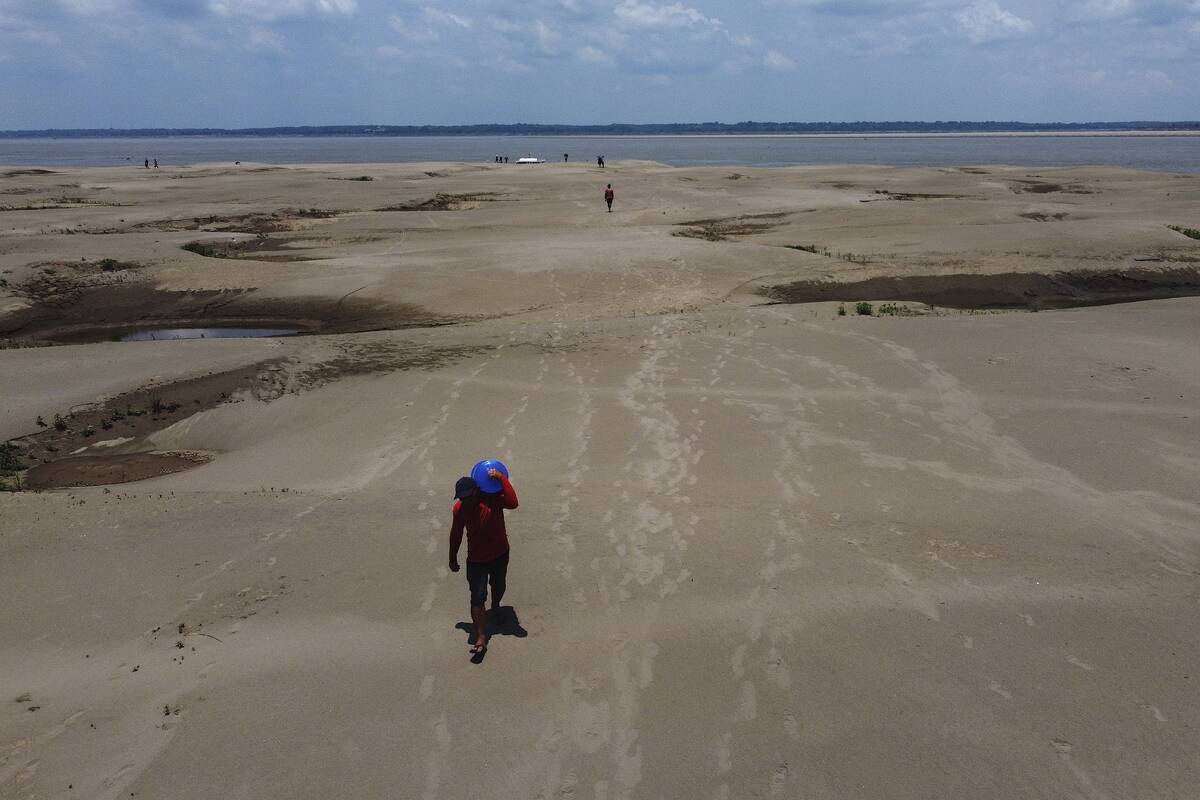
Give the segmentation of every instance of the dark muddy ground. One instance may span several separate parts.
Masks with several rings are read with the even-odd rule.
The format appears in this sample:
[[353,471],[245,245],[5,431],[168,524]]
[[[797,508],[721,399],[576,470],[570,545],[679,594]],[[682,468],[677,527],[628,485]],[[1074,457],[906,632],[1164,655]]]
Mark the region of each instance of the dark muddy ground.
[[182,249],[205,257],[253,260],[268,262],[296,262],[322,260],[319,256],[305,254],[318,248],[295,246],[294,242],[328,241],[305,235],[271,237],[265,234],[259,234],[255,239],[228,241],[197,241],[186,244]]
[[[415,369],[434,369],[483,351],[478,347],[432,347],[397,341],[338,343],[328,357],[316,361],[276,360],[255,363],[239,368],[168,383],[149,384],[106,400],[62,409],[48,407],[38,420],[30,420],[30,427],[38,432],[5,441],[26,471],[20,484],[29,490],[129,482],[174,472],[211,460],[212,453],[197,461],[195,454],[147,454],[147,436],[195,414],[223,404],[251,398],[267,403],[289,393],[303,392],[348,377]],[[110,451],[101,455],[76,456],[77,450],[116,440]]]
[[781,219],[789,215],[789,212],[773,212],[724,218],[696,220],[680,223],[681,228],[673,232],[674,236],[702,239],[708,241],[724,241],[733,236],[753,235],[766,232],[778,226]]
[[130,333],[152,327],[268,327],[296,329],[304,333],[342,333],[422,327],[451,324],[459,320],[435,316],[414,305],[379,302],[355,298],[272,298],[259,296],[255,290],[166,291],[133,282],[98,285],[66,278],[48,285],[40,283],[29,307],[0,318],[0,338],[63,343],[82,343],[117,340]]
[[[437,193],[433,198],[388,206],[375,209],[380,212],[438,211],[454,211],[468,209],[481,202],[498,202],[503,196],[498,194],[488,192],[461,194]],[[435,173],[426,173],[432,175]]]
[[111,485],[143,480],[183,471],[210,461],[212,457],[201,453],[152,452],[75,457],[33,467],[25,475],[25,486],[31,490]]
[[1067,272],[1050,274],[1018,273],[971,275],[929,275],[873,278],[854,282],[804,281],[764,288],[761,293],[784,304],[826,301],[913,301],[955,309],[1054,309],[1200,295],[1200,268],[1178,268],[1164,270],[1130,269],[1117,271]]

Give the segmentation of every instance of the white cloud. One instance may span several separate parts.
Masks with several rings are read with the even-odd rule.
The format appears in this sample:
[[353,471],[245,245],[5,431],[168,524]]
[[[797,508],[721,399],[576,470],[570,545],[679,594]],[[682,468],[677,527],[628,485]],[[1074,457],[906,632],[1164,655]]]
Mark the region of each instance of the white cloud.
[[[300,17],[315,14],[332,14],[351,15],[357,11],[357,0],[211,0],[208,7],[213,13],[223,17],[242,16],[263,21],[271,21],[288,17]],[[93,2],[101,0],[71,0],[71,2]]]
[[794,70],[797,66],[795,61],[788,57],[774,50],[768,50],[763,57],[763,64],[770,70],[782,72]]
[[1110,19],[1129,15],[1134,9],[1134,0],[1087,0],[1079,11],[1080,18],[1091,19]]
[[60,0],[63,6],[70,12],[83,15],[91,15],[105,13],[111,13],[120,10],[120,6],[125,5],[121,0]]
[[1140,73],[1136,73],[1131,76],[1132,81],[1146,91],[1156,92],[1173,90],[1177,86],[1172,78],[1164,72],[1159,70],[1147,70]]
[[264,28],[255,27],[250,29],[248,46],[253,50],[280,53],[286,52],[285,41],[284,37],[277,32]]
[[514,75],[521,75],[530,73],[533,70],[527,65],[514,59],[507,55],[501,54],[494,59],[491,63],[497,68],[504,72]]
[[1163,94],[1173,92],[1179,88],[1175,80],[1162,70],[1130,70],[1115,73],[1104,69],[1093,69],[1063,76],[1065,83],[1099,94],[1108,95],[1119,95],[1129,98]]
[[653,28],[675,28],[701,26],[720,29],[722,23],[716,18],[709,18],[694,8],[686,7],[679,2],[669,5],[654,5],[633,0],[624,0],[614,8],[614,14],[621,23],[634,27]]
[[611,65],[615,63],[612,57],[606,53],[592,46],[585,46],[577,51],[576,56],[579,61],[590,64]]
[[974,4],[963,9],[954,16],[970,41],[976,44],[1008,38],[1030,32],[1033,28],[1033,23],[1002,9],[995,0],[978,0]]
[[444,11],[431,6],[426,6],[423,10],[423,16],[432,23],[450,26],[456,26],[465,29],[470,29],[474,23],[470,18]]
[[561,36],[539,19],[534,25],[534,31],[539,47],[545,52],[550,52],[557,44],[560,40]]
[[438,40],[438,34],[428,26],[414,25],[396,15],[389,17],[389,26],[406,40],[415,43],[426,43]]

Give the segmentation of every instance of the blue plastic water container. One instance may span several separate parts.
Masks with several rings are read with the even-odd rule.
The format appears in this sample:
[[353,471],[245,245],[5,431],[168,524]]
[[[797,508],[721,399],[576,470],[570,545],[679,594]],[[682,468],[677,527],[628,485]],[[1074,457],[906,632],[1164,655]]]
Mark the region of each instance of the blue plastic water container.
[[499,480],[488,476],[488,469],[496,469],[508,478],[509,470],[503,462],[493,459],[487,459],[479,462],[472,468],[470,476],[484,493],[500,493],[503,488]]

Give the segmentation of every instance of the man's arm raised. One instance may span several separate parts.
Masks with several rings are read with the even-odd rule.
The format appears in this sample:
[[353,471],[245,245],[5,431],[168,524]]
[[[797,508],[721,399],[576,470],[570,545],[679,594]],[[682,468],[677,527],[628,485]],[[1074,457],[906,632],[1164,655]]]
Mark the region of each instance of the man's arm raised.
[[502,507],[508,510],[512,510],[518,508],[518,499],[515,490],[509,481],[507,476],[495,469],[491,469],[488,476],[499,480],[502,486]]

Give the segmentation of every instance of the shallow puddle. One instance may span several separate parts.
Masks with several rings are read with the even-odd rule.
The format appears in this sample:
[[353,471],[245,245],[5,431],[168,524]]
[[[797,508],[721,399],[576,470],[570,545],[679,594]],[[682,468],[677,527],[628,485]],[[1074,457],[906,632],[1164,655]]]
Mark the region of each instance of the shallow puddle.
[[120,337],[119,341],[150,341],[184,339],[217,338],[255,338],[289,336],[297,334],[301,331],[295,328],[249,328],[227,327],[211,327],[207,328],[169,328],[145,329],[132,332]]

